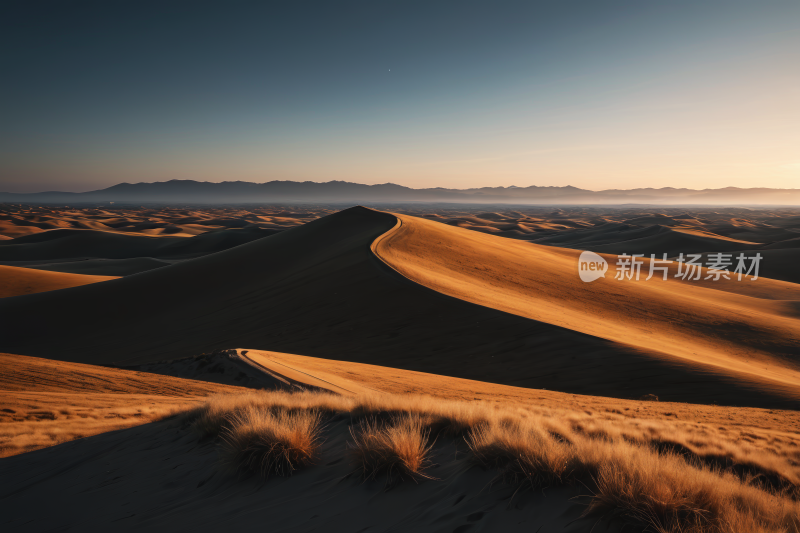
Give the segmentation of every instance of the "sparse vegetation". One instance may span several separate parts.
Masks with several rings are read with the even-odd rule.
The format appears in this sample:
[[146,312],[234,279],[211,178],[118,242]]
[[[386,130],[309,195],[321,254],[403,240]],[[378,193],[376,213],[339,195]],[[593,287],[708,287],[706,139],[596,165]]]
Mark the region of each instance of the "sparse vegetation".
[[350,428],[353,443],[350,447],[356,463],[365,478],[373,478],[383,473],[387,474],[390,480],[397,477],[414,479],[421,478],[430,478],[423,472],[429,464],[429,456],[432,445],[429,439],[430,429],[426,428],[420,416],[415,414],[393,415],[390,420],[383,423],[374,418],[363,420]]
[[298,468],[311,464],[320,443],[321,417],[319,411],[309,410],[283,410],[261,409],[251,406],[232,415],[228,426],[220,433],[231,460],[237,467],[262,473],[265,477],[271,474],[288,475]]
[[[664,435],[651,425],[633,424],[623,418],[599,421],[570,414],[471,402],[444,401],[424,396],[379,394],[350,397],[324,393],[257,392],[240,395],[217,396],[190,414],[190,419],[203,435],[220,435],[238,465],[265,473],[288,474],[299,466],[309,464],[319,444],[323,417],[338,413],[350,416],[351,442],[347,444],[358,468],[367,479],[384,474],[399,478],[431,478],[425,471],[431,460],[432,438],[462,435],[473,459],[488,468],[499,469],[499,478],[523,488],[583,484],[591,489],[586,514],[612,514],[659,533],[800,532],[800,508],[797,501],[796,464],[775,453],[763,452],[760,460],[750,447],[739,448],[714,436],[709,443],[699,442],[697,434],[673,432],[672,440],[695,452],[680,454],[663,447]],[[722,465],[717,461],[704,461],[703,447],[718,451],[724,446],[729,457],[748,458],[749,471]],[[768,480],[780,477],[780,487]]]
[[19,454],[106,432],[130,427],[160,420],[184,411],[196,403],[180,399],[147,398],[147,399],[136,398],[126,401],[125,397],[91,395],[89,400],[78,397],[50,399],[45,395],[41,395],[36,398],[36,408],[28,408],[4,409],[0,414],[0,458]]

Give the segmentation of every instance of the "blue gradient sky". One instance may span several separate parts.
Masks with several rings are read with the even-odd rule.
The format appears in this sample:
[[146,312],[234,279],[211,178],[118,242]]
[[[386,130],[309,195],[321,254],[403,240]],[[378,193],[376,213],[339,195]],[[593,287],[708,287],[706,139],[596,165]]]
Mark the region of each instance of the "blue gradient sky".
[[174,179],[270,181],[276,179],[373,183],[393,182],[414,187],[570,185],[591,189],[650,187],[800,187],[800,1],[715,1],[401,2],[213,2],[28,1],[0,3],[0,191],[91,190],[117,183]]

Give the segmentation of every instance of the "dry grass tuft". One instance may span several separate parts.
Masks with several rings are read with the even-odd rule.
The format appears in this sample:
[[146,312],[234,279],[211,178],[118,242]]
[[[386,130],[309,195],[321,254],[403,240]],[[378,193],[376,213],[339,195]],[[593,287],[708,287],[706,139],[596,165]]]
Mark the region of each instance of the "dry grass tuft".
[[322,419],[319,411],[307,410],[265,410],[250,406],[231,415],[226,426],[220,433],[232,463],[238,468],[259,473],[267,477],[271,474],[280,475],[289,475],[298,468],[311,464],[321,441]]
[[[758,448],[761,435],[753,434],[746,440],[705,425],[625,418],[616,412],[601,418],[585,413],[519,405],[501,406],[487,402],[444,401],[426,396],[379,394],[347,397],[324,393],[259,392],[215,397],[190,415],[203,435],[222,435],[238,465],[268,473],[289,473],[310,461],[318,445],[322,417],[338,413],[351,416],[351,452],[366,479],[386,474],[391,478],[432,479],[424,473],[430,463],[431,435],[463,435],[474,459],[487,467],[500,469],[502,478],[519,486],[538,487],[583,484],[593,492],[586,513],[612,514],[657,533],[738,533],[745,532],[800,533],[800,506],[792,496],[798,494],[798,458],[789,443],[782,450],[775,441]],[[682,447],[681,455],[662,446],[666,442]],[[720,465],[720,456],[728,462]]]
[[384,473],[388,474],[390,480],[396,477],[413,479],[422,478],[432,479],[423,472],[430,465],[429,456],[432,446],[429,440],[430,431],[419,415],[408,414],[393,417],[389,422],[383,423],[374,418],[363,420],[349,429],[354,442],[350,446],[355,462],[362,472],[363,478],[370,479]]
[[472,430],[465,439],[475,459],[486,466],[500,468],[503,475],[507,480],[516,483],[524,481],[536,486],[562,485],[587,476],[590,472],[577,456],[575,446],[562,442],[531,420],[517,421],[511,421],[481,425]]
[[193,424],[196,429],[205,437],[215,437],[223,434],[231,427],[231,423],[244,413],[253,410],[270,411],[274,414],[284,411],[315,411],[321,415],[350,411],[354,403],[352,399],[330,393],[265,391],[254,391],[241,394],[224,394],[213,396],[203,405],[186,413],[185,421]]
[[800,518],[797,502],[747,484],[735,475],[703,466],[691,465],[679,456],[672,454],[661,454],[646,448],[622,445],[606,451],[595,479],[595,493],[588,512],[614,512],[642,524],[659,533],[764,532],[800,532]]

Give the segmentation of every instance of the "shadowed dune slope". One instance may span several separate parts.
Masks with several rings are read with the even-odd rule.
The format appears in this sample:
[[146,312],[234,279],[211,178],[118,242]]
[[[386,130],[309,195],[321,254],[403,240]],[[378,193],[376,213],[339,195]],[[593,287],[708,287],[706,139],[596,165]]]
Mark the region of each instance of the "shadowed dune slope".
[[114,279],[116,278],[112,276],[87,275],[52,272],[0,265],[0,298],[37,293],[84,285]]
[[25,265],[28,268],[48,271],[92,275],[115,276],[125,276],[170,265],[170,262],[147,257],[138,257],[126,259],[91,259],[52,263],[45,263],[37,262]]
[[222,231],[207,232],[193,237],[162,237],[124,234],[82,229],[59,229],[28,235],[0,242],[0,261],[55,261],[64,259],[90,257],[95,258],[120,259],[140,257],[165,258],[180,258],[195,257],[228,249],[276,233],[277,229],[245,228]]
[[[778,378],[722,368],[714,361],[675,356],[655,339],[651,344],[599,337],[598,332],[578,332],[587,314],[574,314],[560,323],[546,323],[550,316],[523,316],[487,306],[498,302],[471,303],[471,296],[452,297],[406,279],[380,261],[370,250],[372,243],[397,225],[396,216],[363,208],[352,208],[220,253],[97,285],[0,300],[0,315],[6,320],[7,332],[0,336],[0,350],[81,362],[131,364],[170,359],[239,346],[381,365],[512,385],[618,397],[635,397],[652,392],[667,400],[766,406],[795,406],[798,399],[791,349],[781,343],[790,340],[793,322],[775,322],[779,332],[768,355],[756,349],[756,359],[770,369],[781,367],[788,377]],[[487,280],[497,279],[488,271],[498,259],[494,254],[514,241],[426,222],[451,232],[435,237],[469,249],[472,237],[494,242],[477,265],[487,270]],[[551,296],[559,292],[558,281],[570,285],[577,277],[572,252],[538,246],[571,264],[569,271],[544,279]],[[724,298],[745,298],[769,317],[777,316],[773,305],[784,305],[761,297],[716,291]],[[583,299],[579,304],[606,314],[609,306]],[[624,303],[635,326],[639,299]],[[419,242],[419,251],[437,252],[440,242]],[[445,276],[449,266],[441,264],[433,277]],[[716,338],[709,333],[701,342],[715,344]],[[646,327],[665,326],[654,318]],[[398,254],[407,253],[407,244],[398,245]],[[750,347],[737,341],[735,334],[731,346]],[[749,317],[747,309],[736,326]],[[655,312],[653,307],[642,306],[644,312]],[[591,319],[604,322],[602,313]],[[433,263],[420,262],[423,270]]]
[[646,350],[656,350],[689,364],[698,363],[715,366],[722,372],[740,372],[771,386],[800,387],[800,323],[796,305],[800,297],[800,286],[772,279],[703,281],[691,284],[674,278],[674,269],[666,281],[659,278],[623,281],[614,279],[615,256],[606,257],[612,266],[606,277],[587,284],[580,280],[577,269],[579,252],[516,241],[499,240],[491,236],[399,214],[401,224],[373,244],[376,254],[404,276],[416,282],[460,299]]
[[243,388],[149,373],[52,360],[4,353],[0,353],[0,390],[5,394],[10,392],[61,393],[104,393],[150,395],[176,397],[203,397],[213,393],[230,393],[241,392]]

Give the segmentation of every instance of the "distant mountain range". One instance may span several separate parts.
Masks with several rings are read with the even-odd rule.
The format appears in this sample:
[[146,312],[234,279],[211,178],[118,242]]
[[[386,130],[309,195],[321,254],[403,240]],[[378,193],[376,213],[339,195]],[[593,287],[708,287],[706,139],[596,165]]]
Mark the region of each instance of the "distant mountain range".
[[283,181],[256,183],[238,181],[217,183],[188,180],[173,180],[164,182],[144,183],[123,183],[99,190],[80,193],[59,192],[23,193],[0,193],[0,203],[63,204],[114,202],[124,204],[156,203],[169,204],[320,203],[380,203],[441,202],[490,204],[494,203],[544,205],[590,204],[749,205],[800,205],[800,189],[740,188],[705,189],[701,190],[670,188],[590,191],[570,186],[560,187],[488,187],[469,189],[453,189],[439,188],[415,189],[394,184],[369,185],[338,181],[324,183]]

